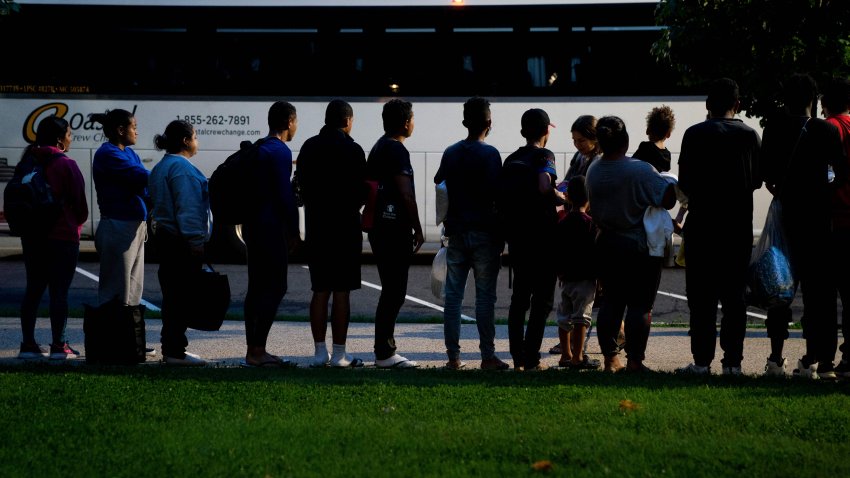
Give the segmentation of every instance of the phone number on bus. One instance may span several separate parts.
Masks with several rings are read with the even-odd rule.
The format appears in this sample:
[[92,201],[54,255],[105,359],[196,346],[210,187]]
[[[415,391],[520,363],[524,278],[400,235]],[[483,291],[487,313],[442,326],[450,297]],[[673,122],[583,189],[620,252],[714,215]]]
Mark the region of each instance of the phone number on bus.
[[194,125],[250,125],[250,116],[246,115],[230,115],[226,116],[222,115],[177,115],[177,119],[186,121]]

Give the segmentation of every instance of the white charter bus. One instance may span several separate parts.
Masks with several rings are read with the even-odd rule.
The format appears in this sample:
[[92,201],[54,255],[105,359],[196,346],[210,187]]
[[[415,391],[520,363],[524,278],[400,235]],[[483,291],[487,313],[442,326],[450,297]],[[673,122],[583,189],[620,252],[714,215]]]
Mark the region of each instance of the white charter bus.
[[[705,118],[704,96],[697,90],[677,86],[671,73],[657,65],[648,50],[661,33],[653,18],[655,2],[625,2],[607,6],[588,2],[473,2],[383,2],[396,5],[375,7],[376,2],[246,2],[238,8],[213,5],[203,7],[160,6],[155,2],[72,2],[21,1],[21,14],[0,28],[0,39],[11,45],[31,31],[73,32],[74,54],[61,68],[33,56],[31,49],[8,47],[0,83],[0,187],[4,187],[40,119],[53,113],[67,118],[74,132],[70,156],[77,161],[86,178],[91,213],[83,234],[92,236],[100,220],[91,176],[91,158],[104,139],[98,125],[88,121],[88,114],[119,108],[135,112],[140,129],[136,150],[150,169],[163,155],[153,149],[153,137],[175,118],[192,121],[199,136],[199,154],[192,160],[208,175],[244,141],[267,135],[266,115],[271,103],[282,98],[296,105],[300,128],[290,145],[296,161],[300,145],[322,127],[326,102],[341,97],[352,104],[355,114],[352,136],[367,152],[382,133],[380,108],[392,96],[412,101],[417,128],[405,144],[411,153],[420,218],[428,241],[438,242],[441,230],[435,222],[433,178],[444,149],[465,136],[461,106],[469,96],[484,96],[491,100],[494,127],[488,139],[505,157],[525,142],[519,133],[521,114],[530,107],[544,108],[556,126],[547,147],[556,153],[558,174],[562,177],[575,150],[569,128],[578,115],[617,115],[624,119],[631,136],[631,151],[645,138],[645,114],[664,103],[675,111],[677,127],[667,144],[673,155],[674,175],[683,130]],[[242,254],[236,230],[216,228],[214,242]],[[769,201],[769,192],[756,192],[755,232],[759,234]],[[123,19],[107,27],[95,19],[106,13]],[[741,118],[759,131],[757,119]],[[134,47],[129,55],[123,50],[128,40]]]

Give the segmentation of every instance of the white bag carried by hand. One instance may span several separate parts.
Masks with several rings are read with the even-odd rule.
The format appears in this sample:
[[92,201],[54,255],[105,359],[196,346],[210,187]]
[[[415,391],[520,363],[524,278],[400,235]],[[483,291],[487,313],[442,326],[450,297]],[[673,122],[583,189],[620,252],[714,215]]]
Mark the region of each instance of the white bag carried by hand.
[[432,265],[431,276],[431,289],[433,294],[436,298],[441,300],[444,299],[444,295],[447,272],[447,238],[441,238],[441,247],[435,255]]
[[440,183],[435,185],[436,195],[436,224],[443,223],[447,216],[449,200],[445,180]]

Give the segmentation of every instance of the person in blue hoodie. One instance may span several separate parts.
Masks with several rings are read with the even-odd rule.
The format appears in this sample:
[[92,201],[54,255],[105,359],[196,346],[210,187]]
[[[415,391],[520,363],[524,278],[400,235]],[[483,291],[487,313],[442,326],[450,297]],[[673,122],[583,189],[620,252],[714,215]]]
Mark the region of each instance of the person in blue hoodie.
[[[147,200],[149,171],[143,166],[140,158],[131,147],[136,144],[138,134],[136,118],[133,113],[122,109],[115,109],[90,115],[90,119],[102,125],[104,135],[108,140],[99,147],[93,158],[93,178],[100,215],[95,234],[95,246],[100,256],[100,267],[98,289],[98,305],[102,307],[109,302],[115,304],[122,314],[131,314],[134,324],[143,324],[144,308],[141,303],[144,280],[144,254],[147,231],[146,221],[148,213]],[[138,361],[145,361],[145,355],[154,354],[153,350],[145,347],[143,329],[136,332],[139,350]]]

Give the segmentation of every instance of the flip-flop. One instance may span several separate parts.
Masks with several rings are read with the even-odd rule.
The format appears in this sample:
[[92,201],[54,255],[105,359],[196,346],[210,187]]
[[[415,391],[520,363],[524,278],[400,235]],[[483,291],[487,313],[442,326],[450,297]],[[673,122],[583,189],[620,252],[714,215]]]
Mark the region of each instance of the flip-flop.
[[399,368],[397,369],[414,368],[418,368],[419,364],[414,361],[411,361],[403,357],[398,356],[398,360],[390,364],[384,365],[379,365],[376,360],[376,368],[386,369]]
[[363,360],[359,358],[352,358],[350,362],[346,366],[338,363],[335,364],[332,360],[329,364],[330,367],[335,368],[359,368],[364,366]]
[[282,359],[278,357],[273,357],[275,358],[266,361],[255,364],[250,363],[244,360],[239,364],[244,368],[281,368],[279,369],[288,368],[294,368],[298,365],[288,360]]

